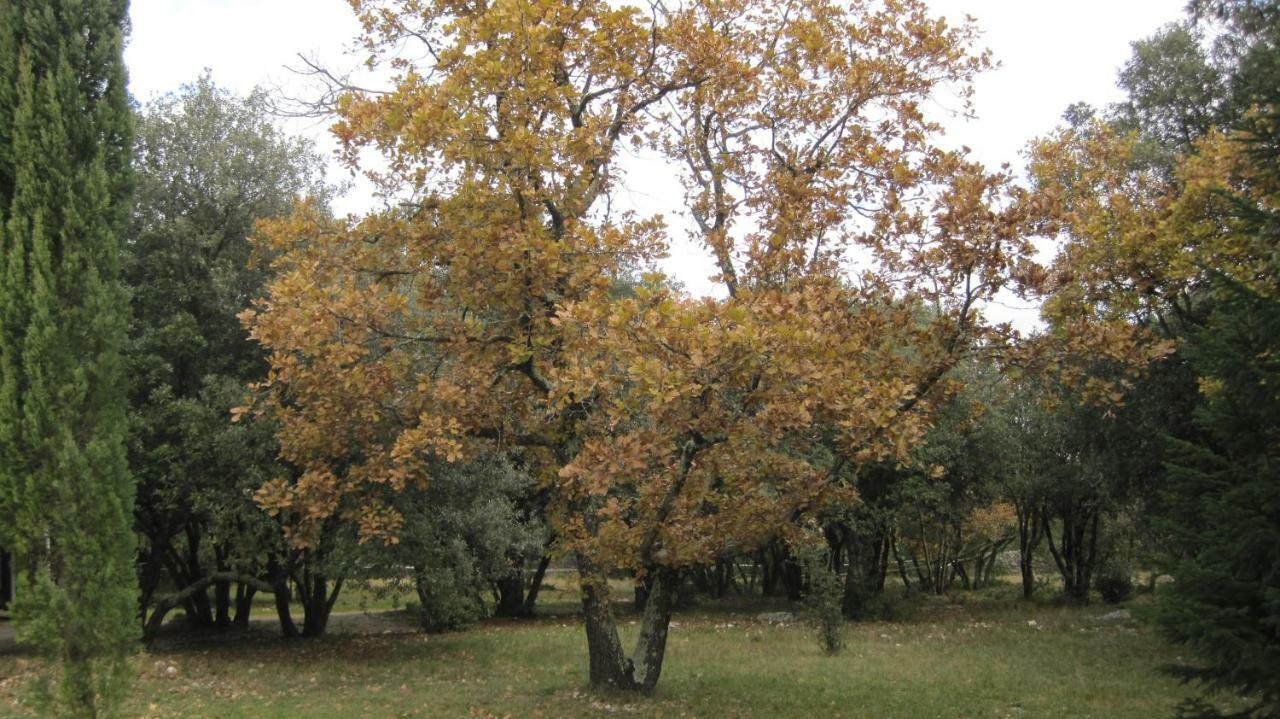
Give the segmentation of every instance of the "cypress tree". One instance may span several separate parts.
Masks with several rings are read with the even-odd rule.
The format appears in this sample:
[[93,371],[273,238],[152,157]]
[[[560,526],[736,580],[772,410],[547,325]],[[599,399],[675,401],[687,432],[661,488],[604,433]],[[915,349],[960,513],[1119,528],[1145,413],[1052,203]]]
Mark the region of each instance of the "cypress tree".
[[135,541],[130,524],[134,491],[123,445],[126,412],[120,354],[127,328],[127,294],[119,279],[120,235],[129,210],[132,121],[122,55],[128,0],[3,0],[0,4],[0,542],[16,554],[20,575],[14,612],[20,641],[36,647],[60,666],[57,692],[45,693],[54,713],[77,716],[113,715],[128,684],[128,656],[137,639]]

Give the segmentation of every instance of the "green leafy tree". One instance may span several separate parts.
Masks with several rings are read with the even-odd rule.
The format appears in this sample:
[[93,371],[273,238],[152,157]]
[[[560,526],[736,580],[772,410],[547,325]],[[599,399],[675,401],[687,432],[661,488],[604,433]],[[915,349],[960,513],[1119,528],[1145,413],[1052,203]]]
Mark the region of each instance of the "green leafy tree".
[[140,569],[143,611],[155,606],[149,625],[158,625],[170,606],[180,606],[197,627],[245,624],[257,588],[278,589],[294,562],[279,527],[252,502],[251,491],[280,471],[272,428],[259,421],[229,422],[232,408],[243,403],[248,384],[264,378],[266,365],[261,348],[250,341],[234,316],[262,291],[266,278],[265,262],[255,262],[247,239],[259,219],[286,215],[302,194],[324,201],[331,193],[323,177],[323,159],[308,141],[288,136],[274,125],[264,92],[241,98],[217,87],[207,73],[193,83],[150,103],[139,116],[136,149],[136,198],[123,259],[124,277],[133,290],[133,316],[127,360],[132,379],[128,447],[138,486],[135,520],[142,546]]
[[809,621],[813,627],[819,646],[825,654],[835,656],[844,648],[844,616],[842,610],[842,584],[833,561],[831,549],[827,542],[812,540],[801,545],[796,551],[806,584],[804,602]]
[[998,376],[992,367],[973,359],[949,373],[950,379],[962,381],[964,386],[939,409],[938,418],[914,453],[915,467],[903,472],[896,489],[900,530],[894,551],[908,559],[921,590],[940,594],[949,590],[958,582],[966,589],[978,589],[991,581],[997,556],[1015,539],[1014,509],[999,496],[997,481],[1002,453],[994,425]]
[[126,0],[13,0],[0,5],[0,516],[6,520],[0,542],[15,550],[23,577],[15,609],[19,638],[61,663],[61,679],[49,709],[61,715],[96,716],[113,714],[129,685],[128,657],[137,642],[135,544],[130,518],[135,489],[124,450],[125,398],[120,354],[127,328],[127,294],[119,279],[120,234],[129,209],[132,120],[121,53],[127,16]]
[[1176,157],[1189,152],[1194,142],[1218,124],[1225,109],[1226,91],[1222,68],[1213,62],[1201,31],[1192,23],[1184,21],[1165,26],[1148,38],[1132,43],[1133,55],[1119,73],[1118,83],[1128,98],[1111,109],[1120,128],[1138,132],[1143,141],[1139,158],[1167,171],[1171,171]]

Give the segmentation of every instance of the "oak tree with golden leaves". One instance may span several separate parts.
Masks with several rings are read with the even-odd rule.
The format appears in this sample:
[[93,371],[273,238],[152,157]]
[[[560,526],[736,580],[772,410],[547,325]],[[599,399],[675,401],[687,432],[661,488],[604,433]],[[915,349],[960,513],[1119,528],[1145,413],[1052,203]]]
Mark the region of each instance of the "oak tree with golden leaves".
[[[908,460],[952,368],[988,332],[978,311],[1024,260],[1026,203],[1003,172],[992,173],[937,144],[939,129],[923,112],[930,97],[967,107],[970,80],[990,62],[973,48],[974,30],[931,17],[920,0],[832,1],[705,0],[680,6],[553,0],[354,0],[371,64],[392,67],[395,86],[386,92],[347,89],[338,101],[335,131],[353,168],[369,150],[385,159],[371,174],[384,188],[390,209],[358,219],[332,220],[306,204],[258,233],[277,273],[267,296],[242,318],[270,354],[271,370],[252,409],[278,419],[283,457],[300,471],[262,487],[259,503],[288,522],[295,542],[306,546],[322,523],[337,516],[356,524],[364,541],[395,542],[402,521],[388,500],[404,488],[431,482],[429,467],[496,450],[513,454],[547,489],[559,547],[579,568],[592,684],[650,691],[661,673],[676,572],[787,534],[797,519],[849,494],[847,479],[860,465]],[[682,183],[693,241],[715,260],[722,297],[689,297],[651,271],[674,237],[664,219],[617,211],[612,200],[627,181],[630,150],[666,158],[671,183]],[[622,569],[652,586],[633,654],[625,652],[613,617],[607,576]]]

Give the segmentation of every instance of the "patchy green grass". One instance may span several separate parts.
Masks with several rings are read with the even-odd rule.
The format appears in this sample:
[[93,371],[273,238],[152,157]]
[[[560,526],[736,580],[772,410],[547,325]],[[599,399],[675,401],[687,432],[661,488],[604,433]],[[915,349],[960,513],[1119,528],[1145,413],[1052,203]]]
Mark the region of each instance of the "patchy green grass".
[[[778,606],[713,605],[675,617],[663,677],[655,696],[634,698],[586,690],[585,642],[575,617],[563,616],[528,622],[492,622],[456,635],[417,634],[409,617],[387,614],[366,618],[371,634],[288,641],[276,639],[269,624],[239,636],[171,637],[138,658],[141,675],[128,715],[165,717],[590,717],[610,715],[642,717],[1069,717],[1144,718],[1169,716],[1175,704],[1192,692],[1158,672],[1159,665],[1177,660],[1176,651],[1133,622],[1100,622],[1097,618],[1115,608],[1102,606],[1080,609],[1020,605],[995,594],[918,601],[896,621],[849,624],[846,651],[837,657],[823,656],[807,626],[768,626],[754,621],[757,612]],[[0,657],[0,715],[19,715],[18,694],[33,661],[11,653]],[[634,633],[632,618],[622,617],[624,628]]]

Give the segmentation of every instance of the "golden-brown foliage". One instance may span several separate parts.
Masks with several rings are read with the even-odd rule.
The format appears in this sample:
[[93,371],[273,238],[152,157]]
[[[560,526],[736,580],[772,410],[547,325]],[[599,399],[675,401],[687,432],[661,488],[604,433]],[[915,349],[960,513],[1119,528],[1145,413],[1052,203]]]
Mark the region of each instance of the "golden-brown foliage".
[[[271,353],[272,368],[255,408],[279,418],[283,457],[303,470],[299,479],[273,481],[258,494],[266,509],[289,516],[298,542],[306,544],[320,519],[340,514],[359,524],[363,538],[393,542],[400,520],[381,498],[411,482],[429,482],[429,463],[464,458],[482,446],[516,453],[550,491],[561,547],[611,567],[683,566],[756,542],[841,493],[835,477],[846,463],[902,459],[927,427],[930,391],[983,330],[977,306],[1004,286],[1029,249],[1023,240],[1027,203],[997,174],[933,145],[938,128],[925,119],[920,103],[942,89],[966,89],[988,59],[972,53],[973,30],[932,19],[920,0],[874,2],[707,0],[677,7],[559,0],[356,0],[372,62],[389,61],[398,73],[391,92],[348,92],[334,129],[353,165],[365,148],[380,150],[388,165],[377,177],[397,205],[358,221],[328,219],[304,203],[291,219],[262,226],[260,241],[276,255],[271,294],[243,319]],[[688,298],[655,275],[633,276],[667,251],[668,231],[662,219],[612,212],[609,199],[623,177],[622,146],[663,154],[683,184],[698,243],[716,260],[724,298]],[[423,66],[407,60],[406,43],[429,59]],[[834,451],[837,461],[816,463],[818,445]]]

